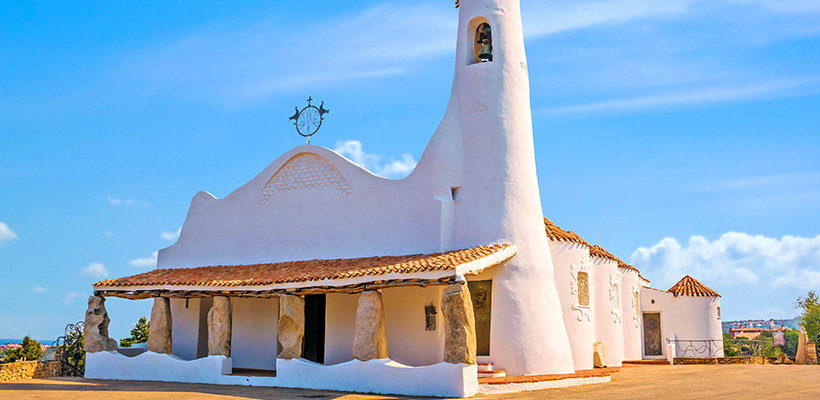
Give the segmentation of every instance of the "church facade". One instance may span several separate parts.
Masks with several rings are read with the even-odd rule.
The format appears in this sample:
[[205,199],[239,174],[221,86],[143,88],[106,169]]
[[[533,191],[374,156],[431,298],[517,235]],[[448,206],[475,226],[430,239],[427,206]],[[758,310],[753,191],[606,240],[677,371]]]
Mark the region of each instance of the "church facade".
[[[599,365],[618,366],[624,361],[678,356],[677,340],[721,340],[719,295],[688,276],[669,291],[652,289],[637,269],[543,217],[535,164],[528,72],[518,0],[464,0],[460,2],[455,74],[451,97],[444,116],[413,172],[401,181],[381,178],[329,149],[305,144],[284,153],[254,178],[221,200],[204,191],[195,194],[177,243],[159,252],[157,269],[143,274],[97,282],[86,315],[86,377],[277,386],[455,397],[470,397],[479,391],[478,377],[500,375],[570,374]],[[104,298],[154,299],[147,352],[134,356],[121,354],[108,336]]]

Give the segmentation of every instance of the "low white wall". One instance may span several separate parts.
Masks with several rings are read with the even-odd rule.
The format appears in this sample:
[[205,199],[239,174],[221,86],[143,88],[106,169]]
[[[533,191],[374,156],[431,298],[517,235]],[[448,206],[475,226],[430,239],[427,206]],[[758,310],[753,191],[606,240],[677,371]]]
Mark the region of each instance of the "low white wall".
[[277,298],[264,299],[248,298],[231,298],[232,310],[232,323],[231,356],[233,366],[237,368],[246,368],[272,370],[276,369],[278,311],[279,303]]
[[[593,368],[593,344],[595,340],[595,314],[592,309],[595,304],[596,288],[592,276],[598,271],[593,271],[589,258],[589,248],[583,244],[550,241],[549,246],[554,268],[555,280],[567,333],[572,351],[574,370],[587,370]],[[586,272],[588,276],[589,290],[589,307],[584,307],[579,305],[577,290],[577,274],[581,271]]]
[[478,389],[476,365],[442,363],[425,367],[409,367],[387,359],[363,362],[355,360],[331,366],[325,366],[305,360],[277,360],[277,377],[252,377],[225,375],[231,371],[231,359],[223,356],[211,356],[191,361],[187,361],[172,355],[147,352],[135,357],[127,357],[114,352],[87,353],[85,378],[90,379],[106,379],[197,383],[304,388],[421,396],[458,397],[469,397],[475,395]]
[[[663,356],[667,357],[667,339],[680,340],[713,340],[714,349],[720,348],[709,355],[708,350],[696,351],[691,350],[683,354],[688,344],[682,343],[677,343],[675,357],[720,357],[724,355],[722,348],[722,326],[717,314],[717,309],[720,305],[720,299],[716,297],[708,297],[676,296],[667,292],[649,288],[643,288],[641,298],[642,311],[645,313],[660,312],[661,316],[661,328]],[[703,347],[704,343],[692,343],[697,347]]]

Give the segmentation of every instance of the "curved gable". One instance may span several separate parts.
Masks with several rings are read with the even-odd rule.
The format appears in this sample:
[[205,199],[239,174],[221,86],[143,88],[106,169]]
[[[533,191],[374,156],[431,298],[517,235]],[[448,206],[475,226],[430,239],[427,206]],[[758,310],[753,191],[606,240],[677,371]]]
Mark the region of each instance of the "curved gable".
[[287,160],[268,181],[259,194],[259,204],[265,204],[273,196],[279,193],[315,189],[329,187],[337,189],[347,196],[352,196],[352,187],[337,168],[325,158],[313,153],[300,153]]

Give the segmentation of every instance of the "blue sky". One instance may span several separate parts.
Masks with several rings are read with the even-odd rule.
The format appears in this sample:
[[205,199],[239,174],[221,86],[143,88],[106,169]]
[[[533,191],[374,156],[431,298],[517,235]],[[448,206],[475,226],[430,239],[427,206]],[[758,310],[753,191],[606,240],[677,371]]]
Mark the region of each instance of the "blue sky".
[[[452,79],[457,13],[450,1],[412,2],[275,2],[263,1],[188,3],[149,1],[126,5],[103,1],[74,2],[5,2],[0,9],[0,290],[0,337],[56,338],[66,324],[82,320],[92,283],[104,278],[131,275],[152,269],[154,252],[173,243],[194,193],[203,189],[221,198],[249,180],[281,154],[303,142],[286,118],[310,95],[333,111],[311,143],[336,149],[375,172],[396,179],[408,174],[444,114]],[[665,290],[688,272],[722,294],[724,319],[796,316],[791,302],[811,289],[820,289],[820,4],[817,0],[669,0],[551,1],[524,1],[523,10],[531,85],[536,152],[544,213],[561,227],[570,229],[640,268],[654,286]],[[125,337],[140,315],[150,314],[150,301],[109,300],[113,337]]]

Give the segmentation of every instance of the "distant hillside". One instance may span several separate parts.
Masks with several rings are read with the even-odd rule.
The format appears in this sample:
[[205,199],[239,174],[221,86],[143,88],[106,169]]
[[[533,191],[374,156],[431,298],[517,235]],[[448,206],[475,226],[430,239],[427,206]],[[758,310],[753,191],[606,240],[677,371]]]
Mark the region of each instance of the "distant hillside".
[[750,326],[768,329],[773,329],[781,327],[786,327],[792,329],[799,329],[799,316],[792,319],[779,319],[757,320],[749,320],[723,321],[722,324],[723,332],[728,334],[730,327],[737,327],[741,322],[744,327]]

